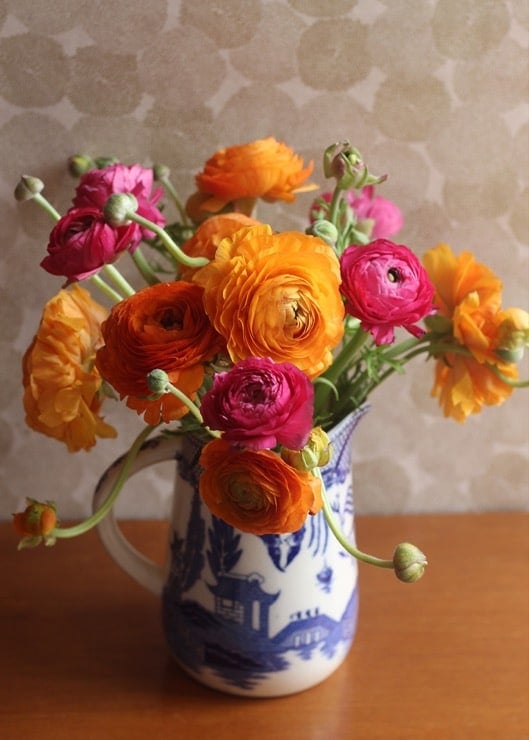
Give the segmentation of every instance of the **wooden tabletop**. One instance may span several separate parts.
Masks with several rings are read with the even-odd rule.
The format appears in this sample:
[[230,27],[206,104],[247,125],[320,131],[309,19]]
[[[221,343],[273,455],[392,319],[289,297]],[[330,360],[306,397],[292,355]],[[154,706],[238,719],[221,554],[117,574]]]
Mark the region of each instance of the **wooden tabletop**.
[[[15,536],[9,523],[0,524],[0,547],[3,585],[0,596],[0,736],[5,740],[24,738],[83,740],[159,739],[210,740],[268,738],[276,740],[467,739],[522,740],[529,737],[529,515],[525,512],[472,515],[360,517],[356,526],[359,546],[386,557],[398,541],[411,540],[426,552],[431,563],[422,581],[412,585],[399,583],[391,572],[360,565],[360,613],[357,637],[346,662],[323,684],[300,694],[276,699],[249,699],[224,695],[202,687],[182,673],[169,656],[162,637],[157,599],[124,575],[108,557],[95,533],[45,549],[17,552]],[[159,522],[126,522],[122,527],[131,540],[151,556],[160,559],[165,548],[166,524]]]

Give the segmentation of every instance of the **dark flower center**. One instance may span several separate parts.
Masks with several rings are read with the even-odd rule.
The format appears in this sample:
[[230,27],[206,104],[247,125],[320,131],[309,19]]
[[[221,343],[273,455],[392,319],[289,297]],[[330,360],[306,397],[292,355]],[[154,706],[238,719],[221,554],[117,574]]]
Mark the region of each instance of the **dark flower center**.
[[398,268],[394,267],[392,267],[387,271],[387,275],[389,282],[393,283],[400,282],[402,281],[402,277],[400,272]]

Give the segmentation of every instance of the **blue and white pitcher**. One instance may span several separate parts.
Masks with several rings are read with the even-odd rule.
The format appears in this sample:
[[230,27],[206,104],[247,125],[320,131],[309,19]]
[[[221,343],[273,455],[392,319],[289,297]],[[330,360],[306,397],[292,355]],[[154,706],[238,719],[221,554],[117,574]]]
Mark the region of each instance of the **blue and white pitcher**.
[[[255,697],[275,697],[305,690],[323,681],[342,663],[350,648],[355,634],[358,604],[357,583],[357,561],[343,550],[328,528],[323,512],[308,517],[302,529],[290,534],[260,536],[242,533],[212,515],[198,496],[199,458],[203,442],[195,436],[156,437],[142,447],[131,474],[160,461],[176,459],[177,469],[168,559],[164,569],[143,557],[123,536],[112,514],[104,519],[98,528],[104,545],[116,562],[139,583],[161,597],[164,632],[172,654],[185,671],[203,684],[226,693]],[[348,416],[329,432],[333,447],[332,461],[322,471],[331,507],[344,533],[354,542],[354,521],[352,475],[352,434],[365,409],[361,409]],[[119,472],[120,459],[107,470],[96,489],[93,506],[98,507],[107,496]]]

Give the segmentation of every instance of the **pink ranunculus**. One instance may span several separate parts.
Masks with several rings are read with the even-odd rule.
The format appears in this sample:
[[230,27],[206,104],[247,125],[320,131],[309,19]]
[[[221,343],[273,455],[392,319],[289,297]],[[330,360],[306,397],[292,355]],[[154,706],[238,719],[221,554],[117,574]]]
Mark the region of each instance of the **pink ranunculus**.
[[101,211],[93,206],[83,208],[72,208],[57,223],[50,234],[46,257],[42,260],[41,265],[46,271],[54,275],[61,275],[67,277],[69,282],[81,280],[95,274],[106,264],[112,263],[121,252],[129,248],[134,236],[134,224],[118,227],[112,227],[105,220]]
[[414,323],[436,311],[432,303],[435,290],[419,260],[407,246],[395,244],[387,239],[378,239],[365,246],[350,245],[344,252],[340,260],[342,281],[341,290],[346,299],[346,312],[360,320],[363,329],[370,332],[378,345],[391,343],[394,339],[394,327],[401,326],[418,338],[425,332]]
[[312,384],[306,375],[290,362],[276,363],[271,359],[251,357],[241,361],[229,371],[215,375],[213,386],[202,398],[201,410],[205,424],[214,430],[222,431],[224,439],[234,445],[258,450],[269,449],[282,445],[295,450],[301,449],[307,442],[312,426],[314,392]]
[[357,218],[360,222],[367,220],[373,222],[373,226],[370,236],[373,240],[377,239],[386,238],[398,232],[403,227],[403,218],[400,209],[391,201],[375,194],[375,190],[374,186],[365,186],[358,196],[355,191],[348,191],[347,196],[348,203],[355,213]]
[[[74,207],[95,207],[102,211],[109,197],[116,193],[133,193],[138,203],[137,213],[162,227],[166,224],[165,218],[156,206],[163,194],[163,188],[156,188],[152,193],[153,179],[152,169],[146,169],[137,164],[129,166],[118,163],[99,169],[95,169],[88,172],[81,177],[73,202]],[[153,232],[136,224],[134,224],[134,243],[129,249],[133,250],[140,242],[142,236],[149,239],[154,237]]]

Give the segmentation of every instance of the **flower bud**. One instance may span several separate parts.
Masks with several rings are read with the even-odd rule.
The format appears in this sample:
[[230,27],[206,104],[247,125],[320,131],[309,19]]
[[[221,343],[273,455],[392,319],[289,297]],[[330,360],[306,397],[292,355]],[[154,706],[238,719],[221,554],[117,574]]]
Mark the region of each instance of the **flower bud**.
[[335,225],[324,219],[318,219],[312,223],[305,233],[307,233],[320,238],[332,247],[335,245],[338,238],[338,231]]
[[321,427],[316,427],[311,430],[307,444],[300,450],[292,450],[283,447],[281,450],[281,456],[284,461],[292,467],[301,471],[311,471],[317,467],[322,467],[328,464],[331,458],[332,452],[332,446],[328,436]]
[[170,174],[170,169],[168,166],[161,164],[155,164],[152,168],[154,180],[157,181],[161,181],[168,178]]
[[503,312],[505,316],[504,320],[499,325],[496,343],[496,353],[503,361],[516,363],[521,360],[523,356],[524,348],[529,346],[529,313],[521,309],[511,308]]
[[44,189],[44,185],[43,181],[36,177],[26,175],[22,175],[15,189],[14,194],[15,199],[20,202],[30,200]]
[[157,396],[162,395],[168,392],[169,376],[163,369],[156,369],[147,374],[147,383],[150,390]]
[[57,524],[56,508],[54,503],[49,501],[42,503],[29,498],[26,501],[27,505],[24,511],[13,515],[13,525],[18,534],[23,537],[19,544],[19,549],[36,546],[42,541],[48,545],[54,544],[55,538],[49,536]]
[[99,169],[103,169],[112,165],[120,163],[118,158],[110,156],[100,156],[95,159],[95,166]]
[[372,175],[363,161],[362,156],[358,150],[351,146],[347,140],[339,144],[334,144],[327,148],[324,153],[324,162],[323,167],[325,176],[329,178],[335,178],[337,182],[337,186],[342,190],[355,189],[360,189],[367,185],[373,185],[384,181],[387,177],[386,175],[380,176]]
[[104,207],[104,215],[106,220],[111,226],[115,227],[127,225],[131,223],[130,214],[135,213],[138,207],[138,201],[132,193],[115,193],[109,197]]
[[393,557],[393,565],[395,573],[398,579],[407,583],[412,583],[420,579],[424,573],[427,562],[426,556],[415,546],[410,543],[401,543],[396,548]]
[[74,177],[80,177],[96,167],[95,163],[91,156],[80,154],[69,157],[67,165],[68,167],[68,172]]

